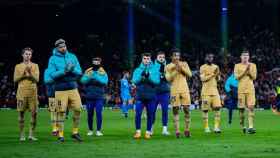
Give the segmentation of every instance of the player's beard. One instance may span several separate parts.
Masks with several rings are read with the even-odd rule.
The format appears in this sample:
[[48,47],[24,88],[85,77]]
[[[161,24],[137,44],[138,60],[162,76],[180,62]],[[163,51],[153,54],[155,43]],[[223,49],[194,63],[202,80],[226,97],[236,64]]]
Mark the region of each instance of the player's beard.
[[210,65],[214,62],[211,61],[208,61],[207,59],[206,63],[209,65]]
[[100,65],[96,65],[94,64],[92,65],[93,71],[97,71],[100,67]]

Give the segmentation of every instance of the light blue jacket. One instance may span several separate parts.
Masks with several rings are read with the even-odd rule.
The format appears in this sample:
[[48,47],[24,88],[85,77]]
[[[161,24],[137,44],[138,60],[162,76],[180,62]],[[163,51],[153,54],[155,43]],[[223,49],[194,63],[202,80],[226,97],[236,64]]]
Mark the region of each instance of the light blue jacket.
[[97,71],[93,71],[90,67],[82,77],[81,79],[81,83],[85,85],[85,98],[88,100],[100,99],[104,99],[105,91],[105,87],[108,83],[108,76],[104,69],[101,66]]
[[238,81],[235,77],[234,74],[230,74],[232,75],[226,80],[225,86],[225,90],[228,94],[232,89],[232,88],[236,88],[237,90],[238,85]]
[[[63,54],[57,51],[56,47],[54,50],[53,48],[53,55],[50,57],[48,67],[50,74],[49,76],[46,76],[46,80],[51,80],[51,79],[55,81],[55,89],[56,91],[60,91],[67,90],[76,89],[78,86],[77,82],[82,75],[82,70],[80,66],[79,62],[76,56],[73,54],[67,51],[65,54]],[[74,69],[70,72],[69,73],[65,73],[65,71],[67,64],[72,64],[74,65]]]
[[121,84],[120,88],[121,92],[121,96],[122,100],[127,100],[131,99],[131,96],[130,91],[131,87],[127,79],[126,78],[122,78],[120,81],[120,86]]
[[[133,82],[136,86],[136,98],[139,100],[150,100],[155,98],[156,92],[156,84],[157,86],[160,82],[160,75],[159,71],[157,71],[156,67],[152,64],[145,66],[145,65],[141,63],[139,67],[135,69],[134,73],[133,71],[132,84]],[[143,71],[149,72],[149,77],[146,79],[145,80],[142,76],[142,72],[145,72]]]
[[[159,83],[156,87],[157,94],[169,93],[170,92],[170,88],[169,81],[168,83],[165,77],[165,74],[160,72],[161,66],[161,64],[156,60],[154,63],[155,69],[159,72],[160,76],[160,85]],[[166,66],[166,62],[165,61],[164,66]]]
[[54,80],[50,77],[48,76],[50,76],[50,72],[48,68],[47,68],[44,73],[44,83],[46,87],[47,92],[47,96],[50,97],[54,97],[55,95],[54,84]]

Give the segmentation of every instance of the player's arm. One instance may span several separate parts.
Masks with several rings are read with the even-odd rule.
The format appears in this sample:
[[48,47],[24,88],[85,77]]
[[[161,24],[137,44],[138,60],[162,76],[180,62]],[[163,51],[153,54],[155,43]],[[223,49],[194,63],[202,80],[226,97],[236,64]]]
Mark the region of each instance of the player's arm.
[[34,64],[34,71],[30,71],[30,76],[28,77],[32,78],[30,79],[38,83],[39,81],[39,68],[38,64]]
[[172,82],[177,73],[177,71],[175,71],[175,65],[168,65],[167,67],[166,65],[165,72],[166,72],[165,75],[166,79],[168,82]]
[[82,76],[80,80],[80,81],[82,84],[86,84],[89,83],[90,79],[91,81],[91,76],[93,72],[92,71],[92,67],[88,69],[87,69],[83,75]]
[[76,56],[72,57],[74,58],[74,64],[75,66],[72,72],[74,74],[78,77],[82,76],[82,70],[78,60]]
[[250,77],[252,80],[256,80],[257,76],[257,69],[255,64],[251,64],[249,71],[249,73],[248,73]]
[[56,79],[61,77],[65,75],[66,74],[65,69],[61,69],[61,70],[56,69],[56,65],[55,64],[54,59],[52,56],[49,61],[48,66],[50,72],[50,76],[54,79],[52,80],[56,80]]
[[137,67],[133,73],[132,80],[130,81],[134,84],[137,84],[141,82],[142,76],[143,75],[141,75],[143,70],[142,70],[138,68]]
[[160,73],[155,66],[153,66],[150,71],[149,80],[154,84],[159,84],[160,82]]
[[21,67],[17,65],[15,66],[14,75],[14,82],[16,83],[25,78],[26,78],[25,73],[25,69],[21,69]]
[[50,77],[49,71],[47,68],[44,73],[44,83],[47,84],[51,84],[55,81]]
[[219,81],[221,80],[221,73],[218,65],[217,68],[215,71],[216,80]]
[[237,80],[239,80],[245,76],[248,72],[247,71],[249,70],[246,69],[245,71],[239,70],[241,69],[237,66],[239,65],[235,65],[234,70],[234,74]]
[[192,77],[192,73],[189,66],[185,61],[181,66],[180,64],[181,71],[184,75],[190,78]]
[[103,68],[101,68],[97,71],[94,71],[92,75],[92,79],[93,79],[103,85],[107,85],[108,83],[108,76],[106,72]]
[[206,75],[206,72],[205,68],[201,67],[200,68],[200,78],[202,82],[207,82],[208,81],[216,75],[213,73],[209,75]]

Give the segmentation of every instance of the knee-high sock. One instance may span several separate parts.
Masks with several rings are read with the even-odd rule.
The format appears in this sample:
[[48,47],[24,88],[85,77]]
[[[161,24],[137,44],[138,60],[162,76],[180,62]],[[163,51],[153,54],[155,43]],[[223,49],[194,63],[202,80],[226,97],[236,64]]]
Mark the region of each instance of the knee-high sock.
[[19,112],[18,120],[19,124],[19,126],[20,136],[24,136],[24,112]]
[[214,121],[215,119],[214,123],[215,121],[214,125],[215,129],[219,129],[220,127],[221,118],[221,114],[220,110],[215,110],[215,117]]
[[97,131],[100,131],[102,127],[102,123],[103,117],[102,119],[103,104],[103,100],[97,100],[96,103],[96,107],[95,105],[96,109],[96,117],[97,127]]
[[78,131],[80,122],[80,116],[81,112],[79,111],[73,111],[73,129],[72,133],[75,134],[76,134],[80,131]]
[[205,130],[207,128],[209,128],[208,117],[208,111],[203,111],[202,114],[203,122]]
[[239,109],[240,121],[240,126],[243,128],[245,128],[245,109]]
[[92,132],[93,128],[93,120],[94,112],[94,108],[92,104],[87,104],[87,121],[89,130],[91,130]]
[[29,136],[33,136],[34,135],[35,127],[36,129],[37,119],[37,112],[32,112],[31,117],[30,125]]
[[248,111],[248,118],[249,128],[254,128],[254,115],[255,117],[254,109],[249,108]]
[[57,113],[55,112],[50,112],[51,116],[52,132],[53,131],[57,131]]
[[59,137],[64,137],[64,124],[65,116],[65,112],[58,112],[58,117],[57,121],[59,134]]
[[184,106],[185,120],[185,131],[189,131],[190,129],[190,121],[191,123],[190,117],[190,113],[189,106]]
[[174,125],[176,133],[180,132],[179,119],[179,107],[173,107],[173,115],[174,119],[173,117],[174,123]]
[[141,130],[141,117],[143,110],[143,106],[141,101],[137,101],[136,104],[136,110],[135,108],[136,112],[135,119],[135,124],[136,130]]

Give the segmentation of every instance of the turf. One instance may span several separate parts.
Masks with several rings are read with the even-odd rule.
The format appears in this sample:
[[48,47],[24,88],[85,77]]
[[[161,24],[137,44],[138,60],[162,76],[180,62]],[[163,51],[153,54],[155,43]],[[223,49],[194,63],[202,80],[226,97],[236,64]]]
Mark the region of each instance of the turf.
[[[279,116],[273,115],[271,111],[256,111],[256,125],[257,133],[254,135],[242,134],[239,126],[238,115],[235,111],[233,125],[228,125],[226,120],[226,111],[222,112],[223,121],[222,124],[223,133],[219,135],[213,133],[207,134],[203,133],[201,115],[200,111],[192,111],[192,123],[191,127],[192,137],[188,138],[175,139],[174,134],[173,123],[170,116],[169,123],[169,129],[173,135],[165,137],[161,135],[160,111],[158,111],[157,121],[155,127],[155,134],[151,140],[134,140],[132,137],[134,133],[134,126],[133,113],[131,113],[128,119],[122,118],[119,111],[105,110],[104,112],[103,137],[90,137],[86,136],[87,129],[86,118],[86,113],[83,112],[80,131],[84,141],[83,143],[77,143],[70,139],[72,121],[69,118],[66,122],[66,142],[62,144],[56,142],[56,138],[50,135],[49,114],[46,110],[40,110],[39,115],[37,134],[39,142],[18,142],[18,133],[17,112],[13,110],[5,111],[0,111],[0,158],[92,158],[96,157],[105,158],[132,158],[136,157],[147,158],[164,158],[193,157],[198,158],[205,157],[209,158],[213,157],[242,158],[275,158],[279,157],[280,151],[280,135]],[[143,128],[145,128],[145,120],[143,120]],[[182,131],[184,125],[181,121]],[[214,121],[210,121],[212,126]],[[212,119],[214,115],[210,115]],[[181,120],[184,120],[182,115]]]

